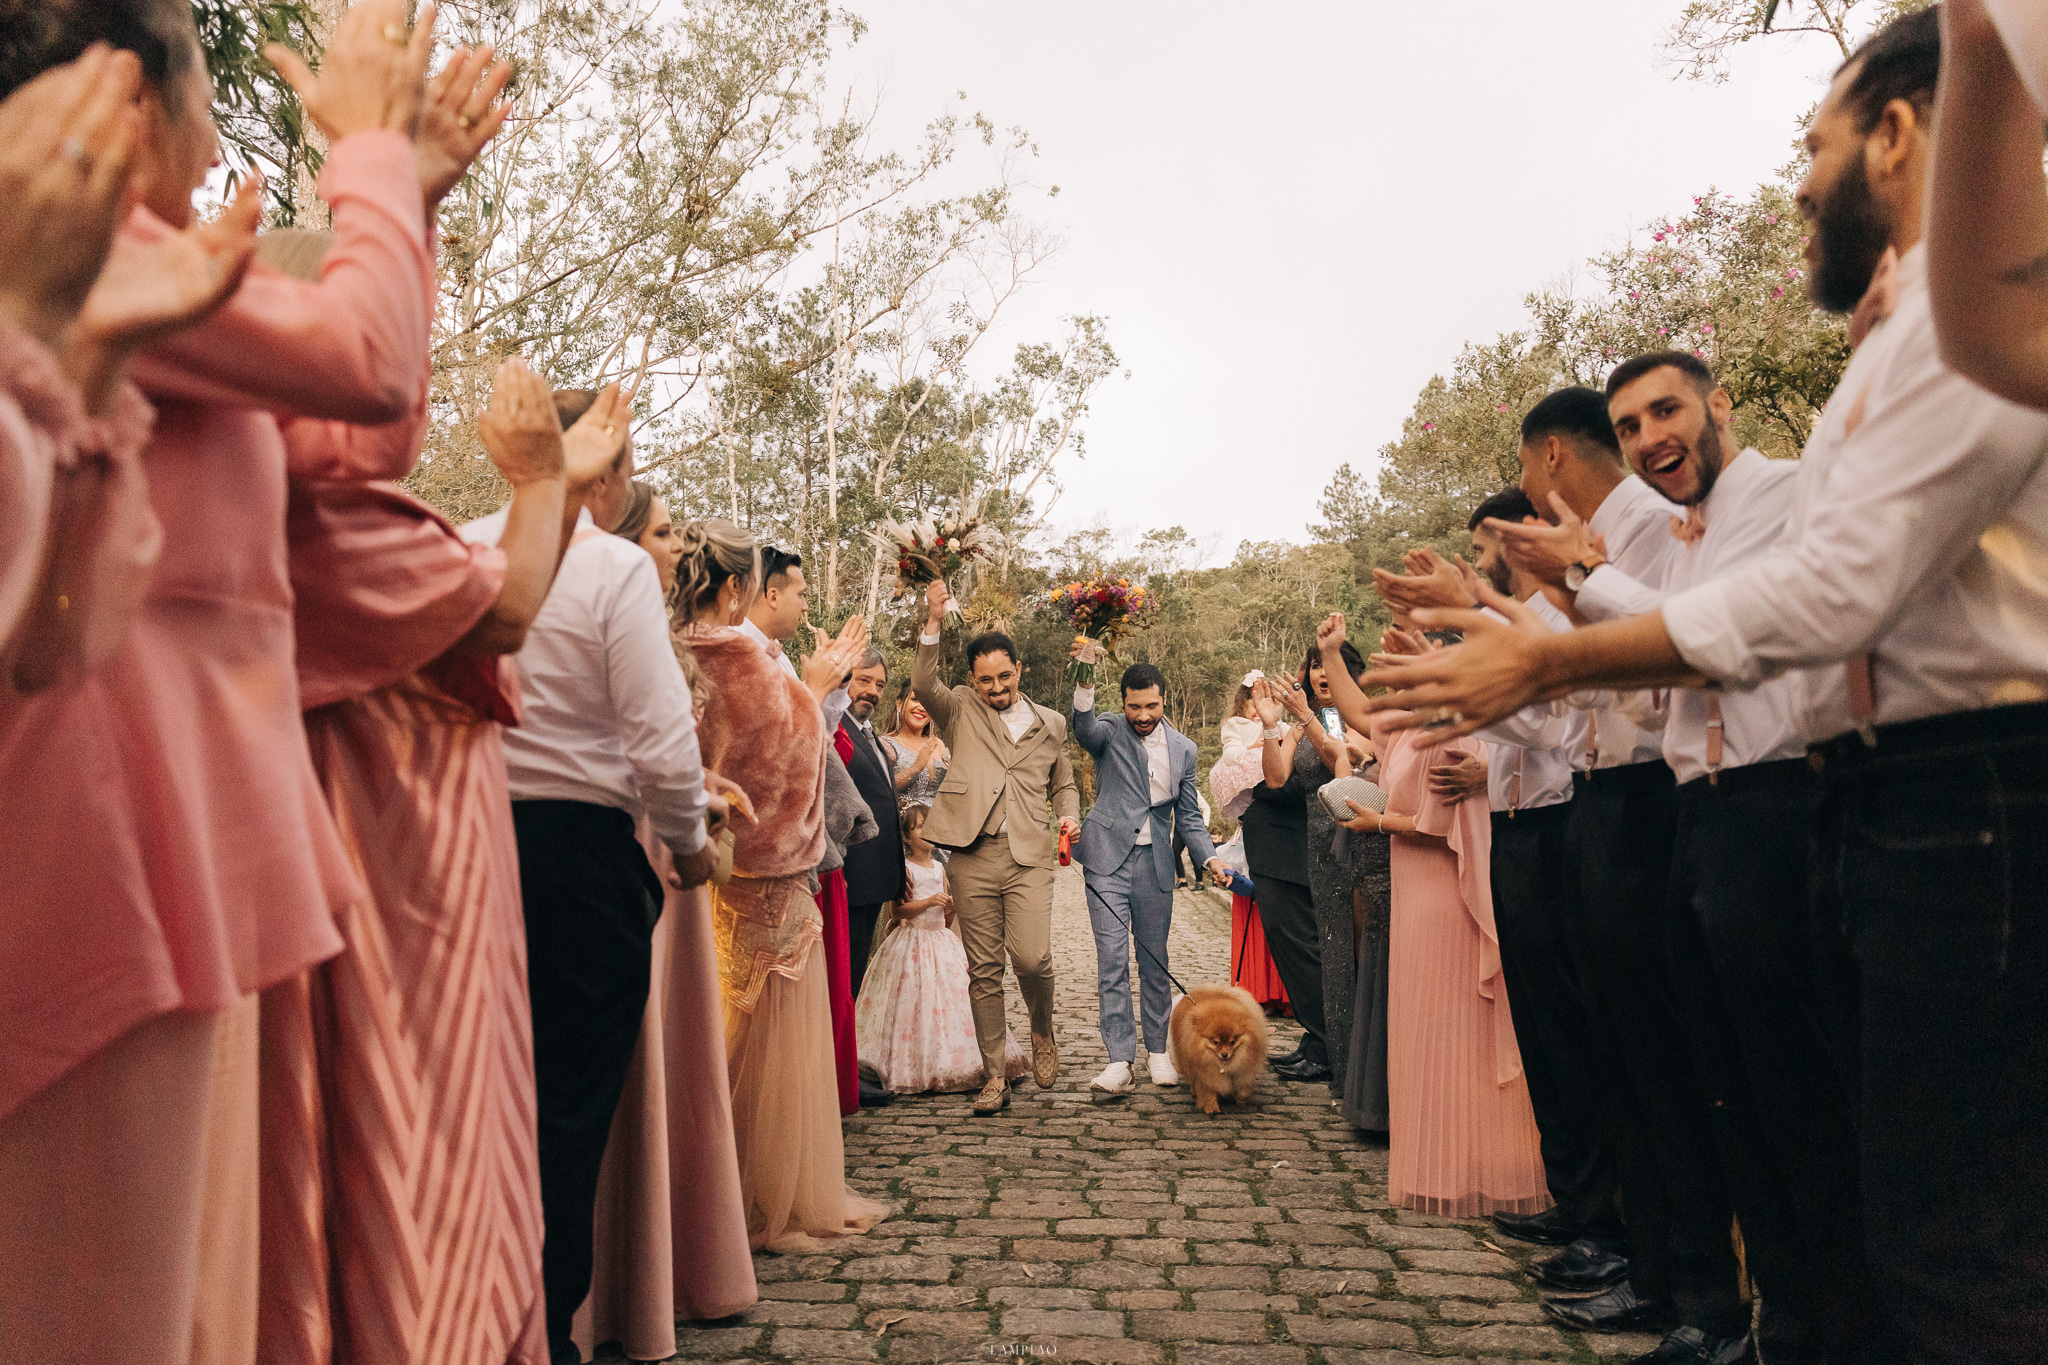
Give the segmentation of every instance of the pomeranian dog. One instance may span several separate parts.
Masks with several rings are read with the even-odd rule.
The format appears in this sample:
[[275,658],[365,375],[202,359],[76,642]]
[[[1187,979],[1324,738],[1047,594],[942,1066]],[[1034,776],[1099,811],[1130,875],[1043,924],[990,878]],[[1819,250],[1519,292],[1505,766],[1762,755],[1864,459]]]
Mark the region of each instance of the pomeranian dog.
[[1189,1083],[1198,1108],[1208,1114],[1219,1113],[1219,1099],[1249,1100],[1268,1054],[1268,1029],[1263,1012],[1248,991],[1236,987],[1197,986],[1176,1002],[1170,1018],[1169,1055],[1172,1065]]

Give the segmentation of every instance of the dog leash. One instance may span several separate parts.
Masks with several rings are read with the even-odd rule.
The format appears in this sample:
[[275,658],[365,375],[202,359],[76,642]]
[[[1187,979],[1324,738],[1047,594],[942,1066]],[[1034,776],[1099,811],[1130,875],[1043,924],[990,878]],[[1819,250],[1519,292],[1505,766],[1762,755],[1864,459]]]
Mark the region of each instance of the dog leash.
[[1159,970],[1163,972],[1184,997],[1189,993],[1188,989],[1151,951],[1144,941],[1137,936],[1131,921],[1118,915],[1116,910],[1091,887],[1084,880],[1084,891],[1093,903],[1099,903],[1110,916],[1125,929],[1129,938]]

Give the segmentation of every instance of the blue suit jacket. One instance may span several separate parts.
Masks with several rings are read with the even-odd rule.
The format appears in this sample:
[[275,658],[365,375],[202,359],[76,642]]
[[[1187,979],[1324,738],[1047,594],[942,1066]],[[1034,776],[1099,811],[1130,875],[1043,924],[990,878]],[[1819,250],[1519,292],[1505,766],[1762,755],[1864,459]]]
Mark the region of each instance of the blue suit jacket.
[[1216,855],[1197,801],[1198,761],[1195,743],[1162,720],[1174,784],[1172,798],[1155,806],[1150,802],[1150,775],[1144,743],[1121,712],[1110,717],[1076,707],[1071,725],[1078,741],[1095,761],[1097,795],[1082,828],[1077,854],[1086,870],[1114,871],[1128,857],[1146,820],[1152,822],[1152,853],[1160,887],[1173,886],[1172,835],[1176,824],[1199,869]]

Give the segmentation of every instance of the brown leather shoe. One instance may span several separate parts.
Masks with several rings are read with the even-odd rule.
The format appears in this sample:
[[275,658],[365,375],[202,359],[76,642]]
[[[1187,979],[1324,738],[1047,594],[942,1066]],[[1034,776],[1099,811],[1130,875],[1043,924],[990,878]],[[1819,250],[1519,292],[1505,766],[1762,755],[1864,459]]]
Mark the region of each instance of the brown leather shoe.
[[1050,1088],[1057,1082],[1060,1070],[1059,1052],[1054,1039],[1033,1033],[1031,1037],[1033,1054],[1032,1063],[1033,1076],[1040,1088]]
[[999,1074],[990,1079],[973,1102],[973,1114],[978,1117],[994,1116],[1004,1110],[1010,1101],[1009,1088],[1003,1076]]

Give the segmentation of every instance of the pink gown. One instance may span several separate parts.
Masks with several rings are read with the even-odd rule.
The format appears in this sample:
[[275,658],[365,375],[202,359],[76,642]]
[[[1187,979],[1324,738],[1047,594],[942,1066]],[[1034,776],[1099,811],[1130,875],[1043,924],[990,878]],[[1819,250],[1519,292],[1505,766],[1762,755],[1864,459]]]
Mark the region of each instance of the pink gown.
[[0,644],[30,646],[35,640],[46,545],[59,548],[52,581],[81,651],[63,659],[53,684],[30,700],[13,695],[11,657],[0,680],[0,812],[8,822],[0,853],[0,1187],[0,1359],[190,1360],[197,1322],[207,1123],[218,1012],[172,1010],[181,996],[168,936],[153,912],[119,751],[104,721],[110,706],[97,669],[124,642],[160,543],[139,461],[153,414],[131,387],[103,419],[90,419],[40,343],[0,322]]
[[1443,1216],[1470,1217],[1497,1211],[1534,1212],[1550,1206],[1535,1123],[1504,986],[1489,883],[1490,816],[1483,800],[1447,806],[1427,788],[1427,768],[1473,743],[1434,744],[1422,730],[1393,731],[1381,723],[1373,728],[1391,813],[1411,814],[1428,840],[1395,835],[1392,842],[1392,914],[1389,973],[1388,1084],[1390,1111],[1389,1202]]
[[[315,778],[300,717],[285,539],[285,460],[277,413],[373,424],[401,419],[418,403],[427,366],[423,210],[410,141],[395,133],[366,133],[337,143],[320,180],[340,238],[326,280],[307,286],[259,265],[210,319],[138,356],[129,373],[157,413],[141,463],[164,542],[136,620],[104,666],[78,686],[56,686],[9,707],[0,762],[0,883],[62,930],[9,945],[7,1007],[42,1017],[6,1037],[6,1108],[74,1068],[99,1095],[53,1094],[76,1110],[100,1109],[101,1179],[78,1186],[68,1218],[78,1247],[93,1247],[106,1219],[126,1220],[120,1236],[160,1247],[154,1278],[175,1291],[161,1324],[124,1339],[106,1314],[51,1328],[36,1349],[55,1358],[101,1359],[111,1350],[167,1362],[253,1359],[256,1325],[256,1055],[251,998],[341,950],[335,919],[361,893]],[[63,1268],[101,1302],[124,1301],[112,1253],[104,1283],[97,1255]],[[147,240],[172,230],[139,207],[121,231]],[[121,1107],[159,1098],[155,1125],[125,1128]],[[68,1357],[62,1333],[90,1330],[90,1344]],[[186,1069],[188,1047],[201,1047],[196,1083]],[[64,1309],[56,1294],[40,1310],[53,1321]],[[174,1350],[155,1347],[165,1334],[186,1338]]]
[[653,980],[643,1033],[606,1147],[595,1218],[596,1256],[591,1293],[574,1324],[575,1340],[588,1355],[602,1342],[619,1341],[631,1360],[664,1360],[676,1351],[676,1322],[737,1315],[759,1299],[742,1197],[727,1070],[709,887],[681,891],[667,884],[671,855],[642,824],[642,845],[667,888],[664,911],[653,935]]

